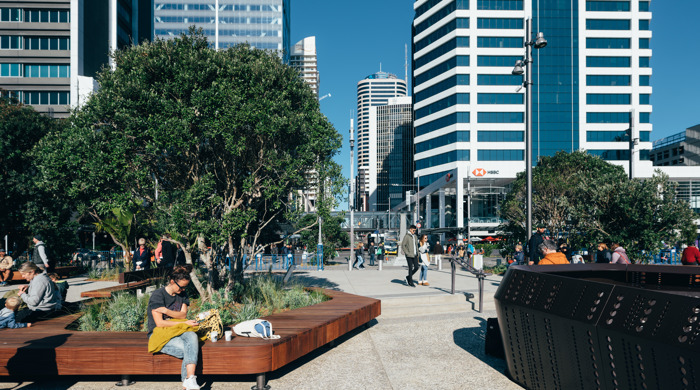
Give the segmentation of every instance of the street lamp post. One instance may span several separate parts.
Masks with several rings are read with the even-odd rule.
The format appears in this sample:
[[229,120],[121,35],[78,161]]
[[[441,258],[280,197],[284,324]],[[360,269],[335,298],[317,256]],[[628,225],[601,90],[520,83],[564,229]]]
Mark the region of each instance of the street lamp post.
[[[526,232],[527,242],[530,238],[532,233],[532,117],[531,113],[532,99],[532,65],[533,61],[532,56],[532,46],[536,49],[540,49],[546,46],[547,42],[542,32],[538,32],[535,40],[532,41],[531,18],[526,18],[525,34],[525,61],[518,60],[512,72],[513,75],[522,75],[527,72],[522,87],[526,88],[526,105],[525,109],[526,135],[526,175],[527,179],[526,190],[526,210],[527,214],[526,221]],[[527,71],[522,68],[525,67]]]
[[350,221],[350,248],[349,271],[352,271],[354,259],[354,167],[353,162],[354,154],[353,156],[354,146],[354,137],[353,118],[350,121],[350,170],[351,168],[350,177],[350,194],[349,199]]

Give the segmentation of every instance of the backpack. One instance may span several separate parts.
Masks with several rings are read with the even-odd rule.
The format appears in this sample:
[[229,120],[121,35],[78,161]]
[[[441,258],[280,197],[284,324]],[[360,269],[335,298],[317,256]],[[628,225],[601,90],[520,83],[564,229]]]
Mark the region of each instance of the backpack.
[[257,337],[265,339],[278,339],[281,337],[278,335],[274,335],[273,332],[271,323],[269,321],[258,319],[253,320],[245,321],[238,324],[233,327],[233,330],[237,335],[245,337]]

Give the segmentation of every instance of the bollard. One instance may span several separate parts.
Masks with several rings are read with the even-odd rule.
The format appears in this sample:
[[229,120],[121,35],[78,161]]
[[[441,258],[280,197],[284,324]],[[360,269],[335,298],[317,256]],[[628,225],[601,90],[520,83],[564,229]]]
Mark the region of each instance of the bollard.
[[442,271],[442,257],[439,253],[438,255],[437,253],[436,258],[438,265],[438,270]]

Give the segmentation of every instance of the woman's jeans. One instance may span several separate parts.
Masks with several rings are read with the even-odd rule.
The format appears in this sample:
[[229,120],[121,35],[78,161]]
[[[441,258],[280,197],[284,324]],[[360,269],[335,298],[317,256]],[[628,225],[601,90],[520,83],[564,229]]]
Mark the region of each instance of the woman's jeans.
[[197,364],[198,360],[199,346],[198,336],[193,331],[188,331],[179,336],[173,338],[161,349],[161,353],[167,354],[183,360],[182,364],[181,375],[183,383],[187,376],[186,366],[190,364]]
[[419,280],[421,281],[425,281],[427,280],[427,276],[428,266],[423,263],[421,263],[420,273],[420,277]]
[[356,257],[356,262],[354,266],[356,268],[364,267],[363,264],[364,264],[364,260],[362,256],[358,255]]

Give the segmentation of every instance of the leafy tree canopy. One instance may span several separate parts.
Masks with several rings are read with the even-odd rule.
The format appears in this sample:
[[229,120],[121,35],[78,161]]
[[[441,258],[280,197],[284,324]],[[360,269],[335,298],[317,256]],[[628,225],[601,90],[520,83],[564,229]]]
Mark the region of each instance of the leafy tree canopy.
[[[533,224],[544,223],[553,237],[567,237],[573,248],[592,248],[599,242],[618,242],[627,248],[632,257],[643,251],[655,251],[659,249],[662,241],[673,242],[686,239],[692,235],[695,228],[692,220],[694,214],[687,203],[675,198],[675,184],[669,181],[668,177],[658,171],[651,179],[643,180],[639,179],[629,180],[623,168],[581,151],[571,153],[560,152],[550,157],[543,157],[533,171]],[[518,176],[501,206],[501,216],[507,221],[501,228],[518,240],[525,241],[526,197],[526,177],[523,171]]]

